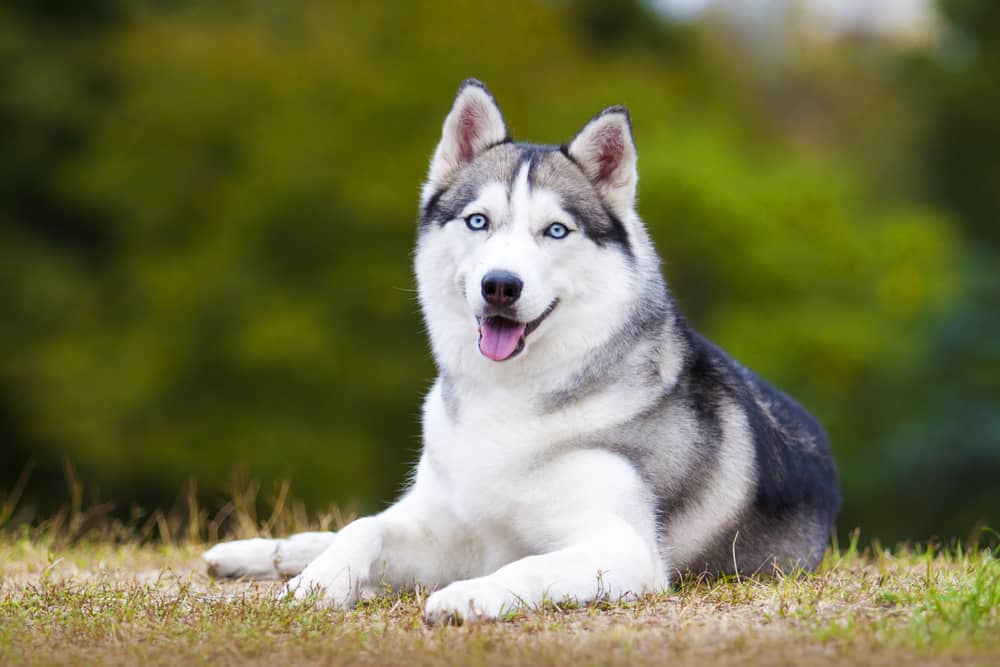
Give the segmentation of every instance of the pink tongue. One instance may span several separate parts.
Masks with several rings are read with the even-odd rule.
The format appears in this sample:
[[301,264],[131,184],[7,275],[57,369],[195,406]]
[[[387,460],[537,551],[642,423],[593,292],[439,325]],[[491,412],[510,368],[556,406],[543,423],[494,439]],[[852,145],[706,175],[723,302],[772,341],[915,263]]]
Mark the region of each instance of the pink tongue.
[[498,317],[484,317],[480,323],[480,332],[479,349],[483,355],[495,361],[501,361],[510,357],[517,349],[521,338],[527,325]]

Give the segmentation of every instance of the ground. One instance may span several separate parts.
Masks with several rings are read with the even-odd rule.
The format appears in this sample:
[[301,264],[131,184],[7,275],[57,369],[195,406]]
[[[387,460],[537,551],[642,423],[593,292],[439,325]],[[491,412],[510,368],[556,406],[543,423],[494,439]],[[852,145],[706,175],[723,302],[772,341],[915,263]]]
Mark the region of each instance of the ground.
[[214,581],[206,576],[199,555],[206,545],[189,541],[169,545],[80,538],[64,546],[28,535],[0,539],[0,664],[165,664],[198,662],[220,664],[290,664],[312,662],[357,665],[681,665],[750,664],[759,665],[835,665],[1000,664],[1000,559],[984,550],[832,549],[816,574],[767,580],[742,577],[713,582],[685,580],[674,591],[635,602],[578,608],[564,602],[487,625],[427,627],[420,618],[421,596],[387,596],[345,613],[276,597],[280,585]]

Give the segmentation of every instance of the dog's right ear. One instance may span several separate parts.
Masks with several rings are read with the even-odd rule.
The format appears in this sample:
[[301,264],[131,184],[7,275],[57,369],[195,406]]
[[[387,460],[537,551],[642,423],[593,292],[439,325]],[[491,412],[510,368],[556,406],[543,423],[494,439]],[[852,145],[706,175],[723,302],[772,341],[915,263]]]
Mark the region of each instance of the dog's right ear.
[[487,148],[510,140],[502,114],[493,97],[484,84],[475,79],[468,79],[461,84],[450,112],[444,121],[442,137],[431,163],[426,191],[437,191],[453,172],[472,161]]

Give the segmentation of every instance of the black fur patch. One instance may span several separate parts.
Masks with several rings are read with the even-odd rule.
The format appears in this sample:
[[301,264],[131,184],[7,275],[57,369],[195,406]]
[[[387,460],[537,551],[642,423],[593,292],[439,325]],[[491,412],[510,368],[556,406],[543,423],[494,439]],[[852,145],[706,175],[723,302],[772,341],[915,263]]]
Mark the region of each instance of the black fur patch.
[[420,227],[424,228],[432,223],[436,223],[442,226],[456,219],[469,202],[476,198],[479,193],[479,188],[475,184],[466,182],[444,188],[433,194],[425,206],[420,222]]

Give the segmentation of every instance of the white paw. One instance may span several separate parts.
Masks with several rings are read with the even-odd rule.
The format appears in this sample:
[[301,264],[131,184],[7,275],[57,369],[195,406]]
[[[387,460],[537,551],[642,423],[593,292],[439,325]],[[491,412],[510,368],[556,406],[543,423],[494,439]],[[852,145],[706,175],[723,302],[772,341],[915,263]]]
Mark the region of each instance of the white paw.
[[505,614],[515,611],[523,605],[506,587],[492,581],[487,577],[456,582],[430,596],[425,604],[424,619],[429,623],[441,623],[480,622],[499,619]]
[[277,540],[255,538],[221,543],[206,551],[202,557],[206,564],[208,572],[211,576],[222,578],[232,578],[247,577],[259,580],[269,580],[282,578],[275,565]]
[[293,535],[286,539],[278,540],[275,556],[275,564],[278,571],[283,577],[291,577],[299,574],[332,544],[336,534],[331,532],[306,532]]
[[363,594],[368,593],[368,586],[351,574],[349,566],[329,566],[319,563],[314,563],[308,567],[299,575],[289,580],[282,590],[283,597],[290,595],[299,601],[314,597],[321,606],[344,609],[357,605]]

